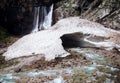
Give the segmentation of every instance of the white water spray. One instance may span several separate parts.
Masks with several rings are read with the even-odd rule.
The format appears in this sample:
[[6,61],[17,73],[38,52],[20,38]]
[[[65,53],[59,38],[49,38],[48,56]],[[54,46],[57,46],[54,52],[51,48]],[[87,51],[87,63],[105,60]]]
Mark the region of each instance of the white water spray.
[[[34,30],[33,28],[32,32],[38,32],[40,30],[44,30],[49,28],[52,24],[52,18],[53,8],[53,4],[49,7],[44,6],[36,7],[35,6],[34,13],[34,20],[33,24]],[[48,11],[49,8],[49,13]]]
[[43,24],[43,28],[46,29],[48,29],[52,24],[52,19],[53,7],[53,3],[50,8],[49,12],[45,17]]
[[35,7],[34,11],[35,9],[34,14],[34,19],[33,24],[34,30],[33,28],[32,32],[38,32],[39,19],[39,11],[40,7]]

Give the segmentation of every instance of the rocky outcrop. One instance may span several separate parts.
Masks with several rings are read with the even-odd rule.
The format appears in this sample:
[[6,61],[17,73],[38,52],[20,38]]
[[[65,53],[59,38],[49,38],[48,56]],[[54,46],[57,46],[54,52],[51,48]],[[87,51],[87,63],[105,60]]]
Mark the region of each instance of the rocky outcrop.
[[60,1],[60,2],[56,4],[57,8],[55,8],[54,13],[54,21],[56,22],[61,19],[72,16],[79,16],[79,11],[76,10],[76,9],[78,6],[79,0],[64,0]]
[[[120,39],[119,41],[120,32],[110,29],[106,28],[103,26],[97,23],[88,21],[88,20],[81,19],[78,17],[71,17],[59,21],[53,26],[48,30],[46,30],[31,34],[25,36],[20,39],[12,45],[9,48],[8,46],[7,52],[6,52],[2,55],[5,56],[6,60],[9,60],[15,58],[26,56],[37,55],[39,54],[39,56],[44,56],[46,60],[50,60],[55,58],[56,57],[64,57],[68,55],[69,55],[69,53],[65,51],[64,46],[63,48],[64,42],[68,42],[69,43],[68,39],[66,41],[63,37],[65,36],[71,40],[74,42],[78,42],[73,44],[76,44],[76,46],[80,46],[81,44],[86,47],[90,47],[90,46],[104,49],[105,48],[115,48],[119,50],[120,50]],[[81,42],[82,40],[82,44]],[[74,35],[71,35],[72,34]]]
[[81,17],[84,18],[94,21],[100,22],[100,23],[105,25],[106,26],[110,28],[117,29],[119,29],[120,31],[119,23],[120,25],[120,8],[119,10],[120,6],[120,3],[119,5],[120,1],[116,0],[103,0],[105,1],[99,0],[94,0],[94,2],[93,2],[88,6],[88,10],[86,11],[84,12],[86,13],[82,13]]
[[9,29],[7,30],[13,34],[18,35],[22,35],[30,33],[34,26],[33,22],[34,20],[34,14],[35,8],[33,7],[44,6],[49,10],[49,5],[50,7],[52,3],[55,3],[59,1],[60,0],[16,0],[18,1],[14,0],[4,0],[0,1],[0,26],[4,26],[2,27]]
[[[16,34],[26,34],[30,33],[33,28],[34,24],[33,19],[34,21],[34,7],[42,5],[47,6],[49,11],[49,6],[54,2],[56,6],[54,9],[54,23],[55,23],[59,20],[67,17],[74,16],[80,16],[81,18],[88,19],[92,21],[96,21],[103,24],[104,25],[110,28],[116,29],[119,30],[120,28],[119,26],[120,22],[120,2],[119,0],[84,0],[16,0],[4,0],[0,1],[0,25],[8,29],[11,33]],[[58,3],[55,2],[60,2]]]
[[55,22],[59,20],[60,19],[72,16],[79,16],[84,19],[88,19],[92,21],[96,21],[110,28],[117,29],[115,30],[120,30],[120,1],[118,0],[103,0],[105,1],[101,0],[65,0],[61,1],[58,5],[57,4],[58,8],[56,8],[54,12],[55,14]]

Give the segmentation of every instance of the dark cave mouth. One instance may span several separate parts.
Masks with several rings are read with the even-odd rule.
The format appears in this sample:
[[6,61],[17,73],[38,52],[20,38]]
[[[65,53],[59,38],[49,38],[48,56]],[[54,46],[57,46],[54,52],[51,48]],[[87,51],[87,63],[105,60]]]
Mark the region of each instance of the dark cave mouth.
[[76,32],[77,33],[66,34],[61,37],[63,47],[65,48],[69,48],[80,47],[84,47],[85,42],[84,39],[84,35],[82,33]]
[[[90,36],[90,34],[84,34],[79,32],[75,32],[77,33],[66,34],[61,37],[63,47],[66,48],[73,48],[77,47],[86,48],[98,48],[94,43],[98,42],[101,42],[105,40],[105,38],[104,37],[94,36]],[[95,42],[93,43],[90,43],[89,41]],[[84,40],[87,39],[88,41]]]

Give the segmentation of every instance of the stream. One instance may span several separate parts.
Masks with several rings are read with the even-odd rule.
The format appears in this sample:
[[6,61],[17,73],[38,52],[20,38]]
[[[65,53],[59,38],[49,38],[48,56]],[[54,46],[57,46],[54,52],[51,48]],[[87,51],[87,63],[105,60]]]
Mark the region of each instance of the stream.
[[[1,72],[0,75],[0,82],[3,83],[119,83],[120,79],[119,74],[120,76],[120,69],[115,67],[116,66],[112,65],[111,61],[107,59],[103,56],[96,52],[92,50],[87,49],[75,48],[69,48],[66,50],[74,52],[81,55],[78,56],[83,57],[84,57],[85,60],[89,60],[88,62],[84,62],[84,65],[79,65],[79,59],[76,58],[76,64],[78,65],[74,65],[65,67],[61,67],[61,64],[57,64],[55,68],[43,69],[44,70],[34,69],[30,69],[32,70],[17,73],[13,72],[9,73]],[[73,59],[72,58],[65,62],[62,63],[65,64],[72,64]],[[63,59],[62,62],[64,59],[63,57]],[[78,60],[78,64],[77,62]],[[75,64],[75,62],[73,63]]]

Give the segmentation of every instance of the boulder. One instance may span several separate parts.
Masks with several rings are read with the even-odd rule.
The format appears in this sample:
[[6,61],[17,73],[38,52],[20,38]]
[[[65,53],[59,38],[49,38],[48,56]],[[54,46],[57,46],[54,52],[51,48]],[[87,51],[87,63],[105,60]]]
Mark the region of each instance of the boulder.
[[[93,22],[83,19],[78,18],[80,17],[71,17],[60,20],[56,24],[49,28],[49,30],[39,31],[40,32],[30,34],[23,37],[17,41],[9,47],[8,47],[7,51],[2,55],[5,56],[5,59],[8,60],[25,56],[38,55],[39,53],[39,56],[44,56],[46,60],[50,60],[55,58],[56,57],[64,57],[70,54],[66,51],[65,50],[63,46],[64,44],[64,42],[71,42],[69,41],[72,40],[74,42],[80,42],[75,44],[77,45],[75,46],[80,46],[81,43],[80,43],[82,40],[82,44],[84,47],[84,42],[87,43],[85,46],[86,47],[90,46],[100,48],[117,48],[119,51],[120,45],[120,32],[110,29],[106,28],[102,25],[98,23]],[[67,39],[66,38],[66,37],[70,39],[70,40]],[[71,43],[70,43],[71,45],[73,44]]]

